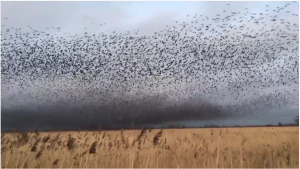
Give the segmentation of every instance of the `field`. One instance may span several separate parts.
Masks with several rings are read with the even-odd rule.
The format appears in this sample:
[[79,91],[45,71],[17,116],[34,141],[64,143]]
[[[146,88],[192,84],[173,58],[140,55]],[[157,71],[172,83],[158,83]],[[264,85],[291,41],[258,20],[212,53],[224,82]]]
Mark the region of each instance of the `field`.
[[62,168],[147,168],[200,168],[204,167],[209,168],[213,168],[217,167],[222,168],[285,168],[290,167],[295,168],[299,167],[299,127],[253,127],[251,128],[208,128],[196,129],[132,130],[119,131],[73,132],[43,132],[21,133],[2,133],[1,144],[1,161],[2,167],[19,168]]

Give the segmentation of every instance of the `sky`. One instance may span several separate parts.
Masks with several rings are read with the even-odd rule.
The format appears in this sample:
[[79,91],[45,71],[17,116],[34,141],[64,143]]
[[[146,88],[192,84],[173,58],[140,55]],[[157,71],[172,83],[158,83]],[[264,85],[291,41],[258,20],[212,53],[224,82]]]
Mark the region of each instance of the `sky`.
[[[222,54],[221,50],[225,51],[244,50],[257,50],[261,56],[273,48],[278,52],[269,57],[274,57],[271,66],[269,62],[262,62],[251,69],[248,74],[252,74],[256,77],[250,85],[241,85],[237,92],[228,91],[229,82],[222,84],[215,84],[213,80],[207,80],[207,78],[219,79],[223,78],[228,79],[229,72],[223,70],[212,76],[202,72],[198,72],[199,79],[191,78],[189,82],[184,80],[174,83],[175,76],[171,77],[166,73],[146,81],[143,77],[131,78],[125,87],[128,91],[124,96],[130,100],[148,95],[167,94],[167,98],[164,102],[182,102],[192,97],[196,106],[201,99],[220,106],[240,105],[245,101],[249,105],[254,104],[258,105],[259,99],[272,94],[274,105],[282,101],[273,95],[282,92],[289,103],[281,108],[264,108],[258,111],[254,109],[249,112],[233,112],[239,114],[243,114],[243,118],[238,117],[238,121],[226,122],[226,126],[232,123],[262,124],[267,123],[277,124],[279,121],[283,123],[293,123],[294,118],[299,112],[299,95],[298,72],[293,72],[291,66],[296,60],[299,64],[299,54],[291,51],[298,46],[299,36],[299,2],[273,2],[269,1],[261,2],[225,2],[168,1],[112,2],[78,2],[1,2],[1,22],[2,68],[12,61],[6,60],[8,52],[13,56],[13,47],[4,44],[13,43],[13,39],[8,39],[9,34],[14,35],[17,31],[23,38],[26,32],[38,31],[41,35],[35,36],[34,40],[28,40],[31,46],[37,45],[42,46],[44,42],[51,39],[44,34],[52,36],[56,46],[60,46],[59,38],[73,43],[74,36],[81,37],[94,34],[117,35],[121,34],[125,37],[130,31],[130,36],[139,37],[148,37],[140,44],[148,45],[161,40],[151,39],[156,32],[164,31],[175,26],[177,31],[183,24],[187,27],[201,27],[202,24],[220,32],[217,33],[197,29],[186,31],[186,36],[197,37],[202,32],[204,37],[209,37],[210,41],[203,39],[201,41],[208,44],[216,42],[217,54]],[[100,77],[92,83],[88,83],[66,76],[55,79],[47,78],[34,79],[34,85],[28,74],[16,76],[19,82],[5,81],[2,73],[2,88],[1,95],[2,110],[14,108],[21,106],[36,110],[48,104],[55,106],[58,101],[57,97],[67,102],[72,100],[69,95],[80,95],[83,100],[76,102],[76,106],[96,104],[100,98],[95,93],[96,89],[103,93],[101,85],[105,86],[115,82]],[[273,85],[275,82],[264,82],[268,87],[252,89],[255,84],[259,85],[258,79],[268,77],[273,81],[285,81],[289,85]],[[232,69],[230,79],[238,84],[250,79],[242,79],[243,75],[239,69]],[[278,33],[287,32],[290,39],[283,38],[274,41],[277,37],[273,34],[267,36],[258,36],[264,32],[271,33],[273,28]],[[240,36],[244,35],[257,36],[257,38],[249,41],[243,40],[236,41]],[[160,64],[159,58],[154,55],[149,58],[154,60],[149,64],[153,66]],[[120,90],[117,86],[109,98],[120,97]],[[162,83],[158,87],[146,88],[146,86],[158,81]],[[225,22],[215,22],[212,18],[224,18],[230,16]],[[261,77],[253,72],[268,69]],[[20,79],[24,80],[31,85],[20,86]],[[226,36],[232,37],[226,41],[215,39]],[[189,77],[182,69],[178,75]],[[267,41],[265,45],[260,45],[256,40]],[[214,92],[208,92],[210,86],[215,86]],[[236,44],[236,46],[226,48],[229,43]],[[113,73],[102,75],[104,77],[111,77]],[[131,60],[139,62],[140,58],[136,57]],[[278,45],[289,50],[279,50]],[[286,71],[290,72],[285,77],[281,77]],[[37,53],[36,57],[46,57]],[[187,58],[188,62],[192,62],[193,58]],[[15,45],[24,43],[18,40]],[[176,51],[175,45],[169,47]],[[236,55],[232,60],[237,59],[240,55]],[[286,92],[290,93],[290,97],[286,96]],[[195,16],[200,21],[195,22]],[[165,48],[161,43],[159,48]],[[223,32],[224,26],[228,31]],[[253,20],[260,23],[256,25]],[[285,26],[289,24],[290,30]],[[46,107],[39,109],[45,111]],[[283,24],[280,19],[285,19]],[[246,29],[239,30],[242,26]],[[115,51],[111,47],[109,51]],[[220,61],[217,57],[214,61]],[[293,44],[288,44],[289,40]]]
[[[140,34],[151,34],[154,32],[159,31],[165,28],[165,25],[172,24],[177,20],[182,21],[189,19],[185,15],[195,15],[193,14],[204,15],[210,17],[214,17],[218,14],[222,14],[225,9],[230,15],[230,11],[239,12],[244,12],[247,7],[250,14],[260,12],[267,13],[265,10],[267,4],[270,9],[283,6],[288,2],[269,2],[271,1],[263,2],[249,2],[245,1],[235,2],[231,2],[227,5],[229,2],[189,1],[191,2],[183,1],[161,1],[157,2],[153,1],[123,2],[110,1],[96,2],[84,2],[78,1],[76,2],[2,2],[1,20],[5,27],[12,27],[25,29],[29,25],[35,29],[45,31],[46,27],[50,28],[47,32],[53,31],[58,34],[56,30],[57,27],[61,27],[61,32],[74,33],[78,33],[82,32],[84,28],[88,28],[87,30],[94,32],[99,31],[114,30],[118,32],[123,31],[127,31],[140,30]],[[297,3],[293,3],[290,8],[291,13],[298,13]],[[288,16],[286,19],[297,22],[297,17]],[[286,13],[280,16],[285,18]],[[106,23],[103,27],[98,25]],[[3,19],[8,17],[8,20]]]

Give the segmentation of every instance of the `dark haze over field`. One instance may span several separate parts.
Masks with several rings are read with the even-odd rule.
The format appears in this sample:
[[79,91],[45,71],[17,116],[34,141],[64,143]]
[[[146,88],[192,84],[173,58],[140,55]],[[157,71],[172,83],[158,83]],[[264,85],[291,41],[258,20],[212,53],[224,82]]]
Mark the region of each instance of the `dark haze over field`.
[[125,128],[149,126],[160,126],[180,121],[188,127],[189,121],[199,121],[199,126],[211,123],[218,125],[255,124],[263,124],[292,123],[299,112],[299,50],[299,2],[293,2],[129,2],[2,2],[1,17],[1,97],[2,131],[19,130],[66,130],[108,128]]

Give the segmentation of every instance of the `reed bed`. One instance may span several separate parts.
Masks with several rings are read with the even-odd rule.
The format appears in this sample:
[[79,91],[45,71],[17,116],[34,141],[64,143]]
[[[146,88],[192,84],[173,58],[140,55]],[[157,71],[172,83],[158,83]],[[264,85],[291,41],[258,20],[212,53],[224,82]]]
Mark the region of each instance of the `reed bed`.
[[165,129],[163,130],[155,129],[151,131],[147,129],[137,130],[106,131],[88,132],[81,131],[77,132],[55,132],[9,133],[1,134],[1,161],[2,167],[13,168],[299,168],[299,127],[261,127],[259,128],[217,128],[211,129],[207,128],[201,129]]

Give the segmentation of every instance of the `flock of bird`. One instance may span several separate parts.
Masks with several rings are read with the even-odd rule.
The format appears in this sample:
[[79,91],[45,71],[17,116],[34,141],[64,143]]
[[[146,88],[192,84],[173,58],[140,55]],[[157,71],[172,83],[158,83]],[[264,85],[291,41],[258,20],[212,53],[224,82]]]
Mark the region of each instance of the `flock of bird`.
[[[298,20],[294,23],[289,19],[279,18],[279,13],[288,13],[287,9],[295,3],[288,3],[283,7],[278,7],[274,10],[274,15],[267,11],[271,9],[266,5],[266,12],[256,13],[251,13],[245,8],[245,14],[226,11],[212,18],[200,15],[187,15],[188,21],[181,23],[177,21],[172,25],[167,25],[165,29],[148,36],[139,36],[139,31],[122,33],[115,32],[94,34],[87,31],[84,35],[72,35],[66,32],[64,36],[57,36],[30,28],[32,32],[26,33],[19,29],[5,27],[5,20],[9,20],[9,16],[2,22],[1,63],[2,97],[2,103],[13,105],[17,99],[19,103],[35,106],[54,103],[50,100],[65,100],[67,105],[80,106],[87,104],[118,104],[117,100],[125,100],[129,103],[133,103],[151,96],[161,97],[165,107],[185,101],[190,101],[196,104],[204,101],[212,103],[231,112],[242,113],[240,112],[252,113],[256,111],[293,105],[298,105],[299,88],[299,53],[298,49],[299,31],[298,14],[289,14],[293,19]],[[211,22],[214,24],[206,24],[206,20]]]

